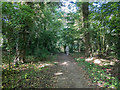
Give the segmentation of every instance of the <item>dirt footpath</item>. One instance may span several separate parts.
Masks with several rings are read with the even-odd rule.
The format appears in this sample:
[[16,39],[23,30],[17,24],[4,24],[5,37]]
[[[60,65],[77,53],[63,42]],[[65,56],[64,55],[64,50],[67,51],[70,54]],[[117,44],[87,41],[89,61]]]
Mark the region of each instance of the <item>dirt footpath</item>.
[[72,58],[72,57],[68,55],[68,56],[64,54],[59,54],[57,57],[56,64],[57,62],[57,70],[59,70],[55,73],[54,74],[57,80],[55,84],[55,87],[58,88],[94,88],[90,86],[88,86],[88,85],[87,81],[88,82],[85,78],[84,80],[83,74],[80,68]]

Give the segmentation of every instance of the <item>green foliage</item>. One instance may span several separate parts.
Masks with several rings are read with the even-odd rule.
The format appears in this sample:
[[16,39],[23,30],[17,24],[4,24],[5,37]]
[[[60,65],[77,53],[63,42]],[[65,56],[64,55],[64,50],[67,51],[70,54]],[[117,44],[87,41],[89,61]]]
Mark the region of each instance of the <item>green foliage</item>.
[[91,3],[91,8],[90,12],[91,12],[89,15],[90,20],[91,24],[90,22],[91,32],[91,41],[92,41],[91,43],[94,48],[93,49],[95,52],[97,48],[99,54],[102,54],[106,56],[112,56],[118,58],[119,58],[119,54],[120,52],[118,51],[119,47],[118,48],[119,39],[118,41],[119,36],[118,29],[119,27],[118,22],[120,22],[119,16],[118,12],[119,14],[119,10],[118,8],[120,3],[118,2],[110,2],[102,4],[98,7],[94,7]]
[[[46,59],[48,54],[53,53],[57,53],[58,51],[56,44],[58,39],[57,34],[57,30],[61,27],[62,23],[59,21],[58,20],[59,17],[55,16],[60,13],[56,12],[57,5],[53,6],[52,4],[38,3],[33,4],[25,3],[16,3],[4,2],[2,3],[3,11],[2,9],[3,17],[2,15],[3,29],[3,39],[4,37],[3,49],[4,51],[9,50],[14,54],[17,56],[17,53],[20,53],[22,57],[23,56],[21,52],[24,52],[24,56],[29,55],[34,55],[42,59]],[[15,50],[19,49],[18,50],[18,51]],[[52,10],[52,14],[51,12]],[[21,56],[20,58],[22,58]],[[38,12],[40,13],[37,13]]]
[[109,68],[107,65],[105,70],[104,71],[101,67],[101,66],[96,65],[93,63],[86,62],[85,59],[76,58],[76,63],[77,61],[79,65],[84,67],[84,71],[85,69],[86,71],[89,75],[89,76],[93,81],[95,83],[104,83],[104,86],[101,87],[111,88],[115,87],[113,88],[118,88],[119,86],[119,79],[116,77],[114,77],[110,74],[108,74],[105,72],[107,68]]
[[[90,8],[89,11],[89,16],[88,20],[84,21],[83,20],[82,9],[82,3],[76,3],[77,11],[73,13],[74,12],[67,13],[61,10],[57,10],[59,9],[58,5],[60,4],[58,3],[46,3],[20,3],[3,2],[2,5],[2,14],[3,12],[2,20],[3,26],[2,24],[3,30],[3,50],[9,50],[13,52],[14,53],[16,53],[15,48],[17,48],[17,43],[19,51],[24,51],[26,55],[32,55],[32,54],[44,57],[50,53],[56,53],[60,51],[61,47],[63,47],[67,45],[70,47],[70,52],[75,52],[84,51],[86,50],[86,46],[85,33],[89,33],[89,44],[91,48],[90,47],[89,54],[90,52],[92,56],[96,53],[101,55],[117,57],[119,59],[120,54],[119,49],[119,40],[120,42],[119,35],[119,11],[118,6],[119,8],[119,2],[117,3],[97,3],[100,4],[98,7],[92,4],[94,3],[89,3]],[[85,28],[82,24],[89,23],[89,27]],[[41,54],[43,51],[43,55]],[[37,50],[39,49],[40,51]]]
[[46,60],[48,55],[50,54],[47,49],[43,48],[35,50],[35,56],[40,58],[40,60]]

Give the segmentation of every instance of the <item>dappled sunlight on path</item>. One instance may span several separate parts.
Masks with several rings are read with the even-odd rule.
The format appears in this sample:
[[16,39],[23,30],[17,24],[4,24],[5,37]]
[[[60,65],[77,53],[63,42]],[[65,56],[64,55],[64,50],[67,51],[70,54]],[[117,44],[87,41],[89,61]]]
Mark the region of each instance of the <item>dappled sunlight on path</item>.
[[88,85],[87,81],[88,82],[83,76],[83,72],[79,70],[81,69],[79,68],[71,57],[64,54],[59,54],[61,55],[58,55],[56,63],[57,65],[58,71],[55,73],[53,74],[57,77],[57,81],[55,87],[60,88],[92,88],[92,86],[88,86]]

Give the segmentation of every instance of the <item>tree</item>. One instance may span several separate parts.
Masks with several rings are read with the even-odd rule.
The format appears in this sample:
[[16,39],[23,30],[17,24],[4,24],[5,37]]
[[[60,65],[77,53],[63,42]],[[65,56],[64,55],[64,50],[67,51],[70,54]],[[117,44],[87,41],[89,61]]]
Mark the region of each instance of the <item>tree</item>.
[[12,53],[16,54],[15,57],[14,62],[15,64],[19,62],[20,61],[26,62],[25,60],[25,56],[31,54],[32,52],[32,55],[37,55],[41,57],[43,56],[46,57],[51,51],[51,53],[55,53],[57,51],[56,46],[58,37],[57,36],[57,30],[61,27],[62,23],[58,20],[59,18],[58,16],[57,18],[58,13],[56,10],[57,6],[58,8],[59,3],[56,3],[58,5],[55,5],[55,3],[49,3],[43,2],[45,3],[39,2],[41,3],[31,3],[27,2],[21,3],[17,3],[3,2],[3,11],[2,9],[3,15],[2,19],[3,25],[3,34],[5,38],[4,40],[4,44],[6,40],[7,41],[6,45],[4,48],[4,49],[8,48]]
[[89,28],[88,19],[89,10],[88,7],[89,3],[88,2],[84,2],[82,5],[83,21],[83,28],[86,29],[85,34],[84,32],[84,36],[85,50],[85,55],[86,57],[90,56],[90,41],[89,43],[90,39],[90,33],[88,29]]

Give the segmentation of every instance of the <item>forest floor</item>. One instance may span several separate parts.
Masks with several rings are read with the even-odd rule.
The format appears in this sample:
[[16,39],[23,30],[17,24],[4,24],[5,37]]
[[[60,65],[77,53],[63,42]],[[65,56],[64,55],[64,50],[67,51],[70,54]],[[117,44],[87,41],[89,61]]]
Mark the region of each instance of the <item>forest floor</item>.
[[[42,61],[38,61],[39,59],[36,61],[38,62],[30,62],[22,64],[16,67],[11,64],[11,68],[9,71],[9,65],[4,63],[3,62],[2,69],[2,84],[3,88],[98,88],[102,87],[109,88],[114,88],[119,86],[117,86],[118,81],[117,76],[117,70],[114,69],[113,66],[104,66],[107,64],[111,64],[113,63],[113,59],[112,61],[104,59],[96,59],[95,57],[91,59],[92,58],[86,58],[86,60],[83,54],[83,56],[79,54],[75,54],[67,55],[62,53],[60,54],[59,54],[51,56],[46,60]],[[30,61],[32,59],[31,57]],[[102,61],[99,61],[100,60]],[[119,84],[120,86],[120,83]]]
[[73,58],[69,55],[68,56],[65,54],[58,54],[55,59],[56,60],[50,61],[43,61],[35,63],[31,63],[23,64],[18,67],[12,67],[12,69],[10,70],[8,70],[7,66],[3,66],[2,81],[3,88],[91,88],[96,87],[96,86],[92,84],[90,79],[87,77],[89,77],[81,67],[77,65],[77,64]]

